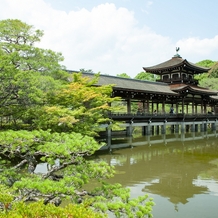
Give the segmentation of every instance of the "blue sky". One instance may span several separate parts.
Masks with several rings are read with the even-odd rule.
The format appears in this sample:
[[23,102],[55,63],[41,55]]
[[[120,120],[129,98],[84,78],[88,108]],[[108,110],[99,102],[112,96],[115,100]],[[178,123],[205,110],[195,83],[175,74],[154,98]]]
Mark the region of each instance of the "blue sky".
[[1,5],[0,10],[0,19],[19,19],[29,24],[33,25],[38,29],[44,30],[44,35],[39,46],[61,52],[65,58],[64,65],[71,70],[88,69],[105,74],[115,75],[125,73],[133,77],[142,71],[142,67],[151,66],[170,59],[176,53],[175,48],[180,47],[179,53],[183,58],[195,63],[202,60],[208,59],[218,61],[218,27],[217,16],[218,0],[212,0],[207,1],[191,0],[175,1],[169,0],[59,0],[0,0]]

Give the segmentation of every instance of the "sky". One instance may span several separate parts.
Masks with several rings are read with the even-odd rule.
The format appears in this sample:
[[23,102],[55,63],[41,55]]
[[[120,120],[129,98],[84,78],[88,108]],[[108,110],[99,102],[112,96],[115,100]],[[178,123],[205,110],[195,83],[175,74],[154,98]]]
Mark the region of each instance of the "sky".
[[180,48],[179,53],[181,57],[193,63],[208,59],[214,61],[218,61],[218,17],[217,12],[218,4],[218,0],[211,0],[207,1],[203,0],[130,0],[0,0],[0,20],[9,19],[18,19],[39,29],[44,31],[44,35],[41,40],[39,47],[50,49],[63,54],[65,60],[61,64],[65,65],[68,70],[81,70],[79,69],[91,70],[96,73],[100,72],[101,74],[114,75],[125,73],[133,78],[139,73],[143,71],[143,67],[149,67],[171,59],[176,53],[176,47]]

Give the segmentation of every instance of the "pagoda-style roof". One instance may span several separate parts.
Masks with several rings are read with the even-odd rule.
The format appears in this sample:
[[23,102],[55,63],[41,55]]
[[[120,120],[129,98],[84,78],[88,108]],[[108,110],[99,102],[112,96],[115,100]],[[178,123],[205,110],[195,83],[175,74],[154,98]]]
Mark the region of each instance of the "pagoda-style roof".
[[196,65],[195,64],[190,62],[185,59],[182,58],[177,54],[169,60],[159,64],[149,67],[143,67],[143,69],[147,72],[156,74],[161,75],[168,73],[175,70],[183,69],[183,70],[191,72],[193,74],[197,74],[209,72],[210,68],[201,67]]

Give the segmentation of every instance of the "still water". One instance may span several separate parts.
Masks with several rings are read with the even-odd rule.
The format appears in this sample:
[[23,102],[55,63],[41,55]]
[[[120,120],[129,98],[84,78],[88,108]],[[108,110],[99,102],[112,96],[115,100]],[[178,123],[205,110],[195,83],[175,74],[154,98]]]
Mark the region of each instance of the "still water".
[[150,197],[154,199],[155,205],[153,208],[153,218],[218,218],[218,137],[217,133],[185,133],[187,134],[159,135],[160,136],[124,138],[113,139],[110,146],[112,148],[111,151],[106,150],[96,154],[96,158],[102,159],[111,165],[115,166],[116,174],[109,182],[117,182],[131,189],[132,196],[135,197],[148,193]]

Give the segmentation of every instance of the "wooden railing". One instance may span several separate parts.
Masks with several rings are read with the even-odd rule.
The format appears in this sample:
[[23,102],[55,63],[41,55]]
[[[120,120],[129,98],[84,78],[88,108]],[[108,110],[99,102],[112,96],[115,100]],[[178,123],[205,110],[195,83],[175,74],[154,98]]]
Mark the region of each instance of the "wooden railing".
[[134,122],[139,122],[152,120],[152,122],[159,122],[167,120],[176,121],[203,121],[218,120],[218,114],[207,114],[209,113],[201,114],[191,114],[179,113],[175,114],[165,113],[156,113],[158,114],[150,113],[111,113],[108,117],[116,121],[129,121],[134,120]]
[[174,78],[170,79],[159,79],[155,81],[160,82],[170,83],[172,82],[175,83],[188,83],[197,85],[198,84],[198,80],[194,79],[184,78]]

